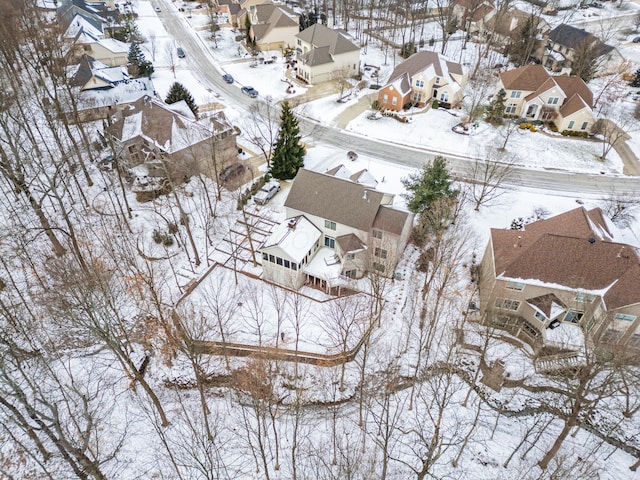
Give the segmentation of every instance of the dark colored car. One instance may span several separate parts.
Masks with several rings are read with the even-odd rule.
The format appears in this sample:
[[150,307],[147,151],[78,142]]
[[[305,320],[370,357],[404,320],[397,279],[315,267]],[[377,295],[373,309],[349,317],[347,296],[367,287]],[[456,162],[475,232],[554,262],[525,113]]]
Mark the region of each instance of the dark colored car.
[[179,58],[185,58],[186,55],[183,49],[181,48],[177,48],[177,54]]
[[631,41],[634,43],[640,43],[640,36],[636,37]]
[[242,93],[252,98],[256,98],[258,95],[258,91],[253,88],[254,87],[249,86],[245,86],[241,88]]
[[227,73],[222,76],[223,80],[227,83],[230,84],[234,83],[234,79],[231,75]]
[[241,176],[245,171],[245,165],[238,162],[226,167],[220,175],[220,181],[225,182],[234,178]]

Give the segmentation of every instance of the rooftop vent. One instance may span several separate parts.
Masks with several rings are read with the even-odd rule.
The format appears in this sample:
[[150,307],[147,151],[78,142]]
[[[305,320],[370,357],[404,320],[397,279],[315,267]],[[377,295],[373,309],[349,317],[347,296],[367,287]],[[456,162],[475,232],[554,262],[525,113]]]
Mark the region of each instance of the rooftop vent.
[[288,228],[294,230],[295,230],[297,222],[297,219],[293,218],[288,221]]
[[594,244],[596,241],[594,237],[589,237],[588,241],[590,244]]

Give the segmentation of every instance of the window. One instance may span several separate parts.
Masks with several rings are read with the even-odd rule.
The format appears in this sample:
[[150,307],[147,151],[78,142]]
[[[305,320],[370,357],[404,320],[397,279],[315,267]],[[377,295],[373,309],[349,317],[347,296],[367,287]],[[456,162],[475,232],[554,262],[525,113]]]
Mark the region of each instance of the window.
[[588,126],[588,122],[583,122],[581,126],[581,130],[586,130]]
[[511,94],[511,98],[520,98],[522,92],[520,91],[512,91]]
[[559,100],[559,98],[557,97],[550,97],[548,100],[548,104],[553,105],[557,105]]
[[275,258],[274,256],[270,254],[269,256],[269,260],[271,263],[275,263]]
[[297,271],[298,267],[296,263],[291,263],[291,266],[292,270]]
[[389,95],[385,94],[383,96],[383,103],[386,103],[384,104],[388,103],[388,96]]
[[509,281],[507,284],[507,289],[509,289],[521,291],[524,289],[524,283],[520,282]]
[[542,322],[545,322],[546,320],[546,316],[540,312],[539,311],[535,313],[535,318]]
[[582,292],[578,292],[575,297],[575,300],[579,302],[583,302],[590,303],[595,299],[595,295]]
[[623,314],[618,314],[614,316],[615,320],[618,320],[632,322],[637,318],[636,316]]
[[573,128],[575,124],[575,122],[574,121],[570,121],[568,125],[568,129],[570,130],[573,129]]
[[441,78],[440,77],[436,77],[435,82],[436,85],[439,85],[440,83]]
[[393,106],[396,106],[397,104],[397,97],[395,96],[392,97],[392,102],[391,102]]
[[336,230],[336,223],[328,220],[324,220],[325,228],[332,230]]
[[564,321],[567,322],[577,324],[581,320],[584,315],[584,312],[572,310],[570,310],[565,314],[564,319]]
[[414,94],[413,92],[412,98],[413,102],[417,103],[421,101],[422,95],[423,94],[415,92]]
[[284,267],[286,268],[290,268],[290,263],[289,261],[285,259],[284,262]]
[[385,259],[387,258],[387,250],[376,247],[374,253],[375,256]]
[[505,114],[515,114],[516,112],[517,105],[513,103],[510,103],[509,105],[508,103],[505,109]]
[[520,303],[519,301],[509,299],[505,299],[497,298],[494,303],[495,307],[502,309],[516,311],[519,309]]
[[448,92],[443,92],[440,97],[440,101],[444,102],[448,102],[449,100],[449,96]]
[[354,269],[352,270],[345,271],[344,275],[349,278],[354,279],[355,279],[357,274],[357,270]]
[[385,270],[385,266],[379,263],[375,262],[373,262],[372,265],[373,269],[380,272],[384,272]]
[[352,260],[356,257],[355,256],[353,253],[350,253],[346,254],[345,258],[348,260]]
[[264,261],[268,261],[268,254],[264,253],[263,252],[262,257]]
[[383,238],[383,234],[382,231],[373,229],[375,230],[372,231],[372,236],[377,239],[381,239]]
[[422,80],[417,80],[416,83],[416,87],[420,87],[420,88],[424,87],[424,81]]
[[276,257],[276,261],[277,265],[278,265],[282,266],[283,264],[283,259],[278,257]]
[[330,237],[325,237],[324,244],[327,247],[331,248],[335,248],[335,239]]

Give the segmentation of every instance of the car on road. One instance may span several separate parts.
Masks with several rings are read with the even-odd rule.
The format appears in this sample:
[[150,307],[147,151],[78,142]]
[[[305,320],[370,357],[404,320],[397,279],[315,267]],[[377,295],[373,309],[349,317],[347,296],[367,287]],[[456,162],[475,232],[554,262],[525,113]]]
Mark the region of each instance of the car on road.
[[183,49],[179,47],[177,49],[177,56],[180,58],[185,58],[186,55]]
[[219,177],[221,182],[226,182],[234,178],[240,177],[245,171],[245,165],[239,162],[237,162],[225,168],[222,172]]
[[638,37],[633,38],[632,42],[635,43],[640,43],[640,36],[636,36]]
[[254,87],[249,86],[245,86],[241,88],[242,93],[252,98],[256,98],[258,95],[258,91],[253,88]]
[[234,79],[231,75],[227,73],[222,76],[223,80],[227,83],[230,84],[234,83]]
[[160,7],[156,7],[154,8],[155,12],[160,13],[161,11]]
[[276,180],[272,180],[267,183],[254,195],[254,199],[255,203],[260,205],[264,205],[270,201],[280,190],[280,184]]

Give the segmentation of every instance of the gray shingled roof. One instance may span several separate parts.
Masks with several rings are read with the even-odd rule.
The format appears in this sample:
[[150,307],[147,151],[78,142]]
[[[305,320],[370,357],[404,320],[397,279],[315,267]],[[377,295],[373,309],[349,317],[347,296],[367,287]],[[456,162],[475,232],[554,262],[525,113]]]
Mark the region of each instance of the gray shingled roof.
[[438,76],[444,77],[450,73],[462,75],[464,73],[462,65],[457,63],[448,61],[435,52],[429,51],[419,51],[411,56],[396,67],[390,77],[388,83],[392,82],[406,73],[411,77],[433,65],[435,71]]
[[384,195],[363,185],[347,180],[304,169],[299,169],[284,205],[293,209],[367,232],[371,230],[379,210]]
[[332,55],[336,55],[359,50],[359,47],[346,37],[345,34],[337,30],[333,30],[321,24],[314,24],[296,35],[296,37],[316,48],[323,47],[329,47],[328,51]]

